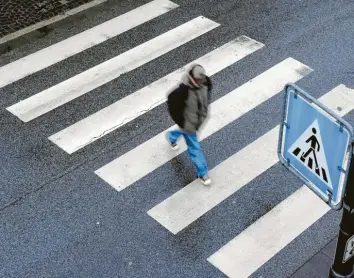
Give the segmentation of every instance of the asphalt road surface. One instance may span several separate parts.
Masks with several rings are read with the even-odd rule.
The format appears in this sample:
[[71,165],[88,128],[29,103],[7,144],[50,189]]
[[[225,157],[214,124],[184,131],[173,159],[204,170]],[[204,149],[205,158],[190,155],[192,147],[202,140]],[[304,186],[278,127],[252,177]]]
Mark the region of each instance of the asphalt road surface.
[[[276,152],[278,136],[277,128],[281,121],[284,85],[289,82],[295,83],[315,97],[320,99],[350,123],[354,125],[354,87],[353,48],[354,2],[347,0],[314,1],[270,0],[258,1],[205,0],[144,1],[137,0],[103,4],[101,10],[90,17],[82,17],[55,29],[46,36],[0,56],[0,105],[1,109],[0,156],[1,189],[0,194],[0,277],[44,277],[238,277],[288,277],[337,235],[341,213],[332,210],[279,163]],[[181,68],[198,59],[211,76],[214,86],[209,119],[200,134],[202,147],[207,159],[213,184],[207,187],[195,180],[195,171],[181,139],[179,152],[168,149],[163,133],[174,124],[167,114],[165,99],[167,91],[176,85],[182,74]]]

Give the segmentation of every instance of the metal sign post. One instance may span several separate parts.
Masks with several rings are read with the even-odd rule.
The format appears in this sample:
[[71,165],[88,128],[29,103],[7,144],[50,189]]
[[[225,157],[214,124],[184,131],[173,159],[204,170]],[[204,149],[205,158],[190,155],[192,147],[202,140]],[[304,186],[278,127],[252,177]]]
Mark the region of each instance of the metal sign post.
[[340,224],[340,228],[334,262],[330,270],[329,278],[354,278],[354,272],[353,268],[354,262],[354,160],[352,157],[347,184],[344,199],[342,219]]

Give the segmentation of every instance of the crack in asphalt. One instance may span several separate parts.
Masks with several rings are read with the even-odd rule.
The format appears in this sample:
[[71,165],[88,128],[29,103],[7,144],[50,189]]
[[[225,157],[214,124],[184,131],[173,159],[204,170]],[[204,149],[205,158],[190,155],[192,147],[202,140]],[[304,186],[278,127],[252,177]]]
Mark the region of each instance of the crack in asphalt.
[[134,119],[141,115],[150,111],[151,111],[152,108],[156,108],[154,106],[157,104],[162,103],[161,100],[159,100],[151,105],[148,109],[145,109],[140,111],[133,116],[131,117],[127,117],[122,120],[122,122],[109,129],[106,130],[97,136],[95,136],[86,143],[78,146],[75,150],[76,151],[90,144],[96,140],[100,138],[114,130],[124,125],[125,123],[130,121],[130,119]]

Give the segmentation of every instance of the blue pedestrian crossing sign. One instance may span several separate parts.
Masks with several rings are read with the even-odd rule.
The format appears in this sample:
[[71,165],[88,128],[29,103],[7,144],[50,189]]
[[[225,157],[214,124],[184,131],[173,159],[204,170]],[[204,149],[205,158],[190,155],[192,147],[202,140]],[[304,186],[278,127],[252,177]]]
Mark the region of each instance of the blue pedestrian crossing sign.
[[297,176],[313,191],[332,208],[337,210],[341,209],[343,197],[345,191],[347,176],[349,169],[349,164],[352,153],[353,131],[351,125],[317,100],[294,84],[286,84],[284,91],[285,95],[283,116],[280,130],[278,146],[278,155],[281,162],[292,172]]

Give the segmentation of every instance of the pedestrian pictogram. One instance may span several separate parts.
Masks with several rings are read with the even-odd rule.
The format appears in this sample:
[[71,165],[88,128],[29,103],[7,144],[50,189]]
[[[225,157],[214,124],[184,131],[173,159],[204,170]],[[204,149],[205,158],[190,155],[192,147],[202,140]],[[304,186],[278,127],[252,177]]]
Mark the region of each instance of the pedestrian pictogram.
[[343,260],[344,263],[348,261],[348,260],[354,256],[354,236],[352,236],[347,242]]
[[302,162],[304,164],[319,178],[326,183],[327,186],[331,189],[333,189],[330,176],[329,174],[327,162],[324,151],[321,134],[317,119],[305,130],[305,131],[294,143],[290,148],[288,152],[296,157],[298,161]]

